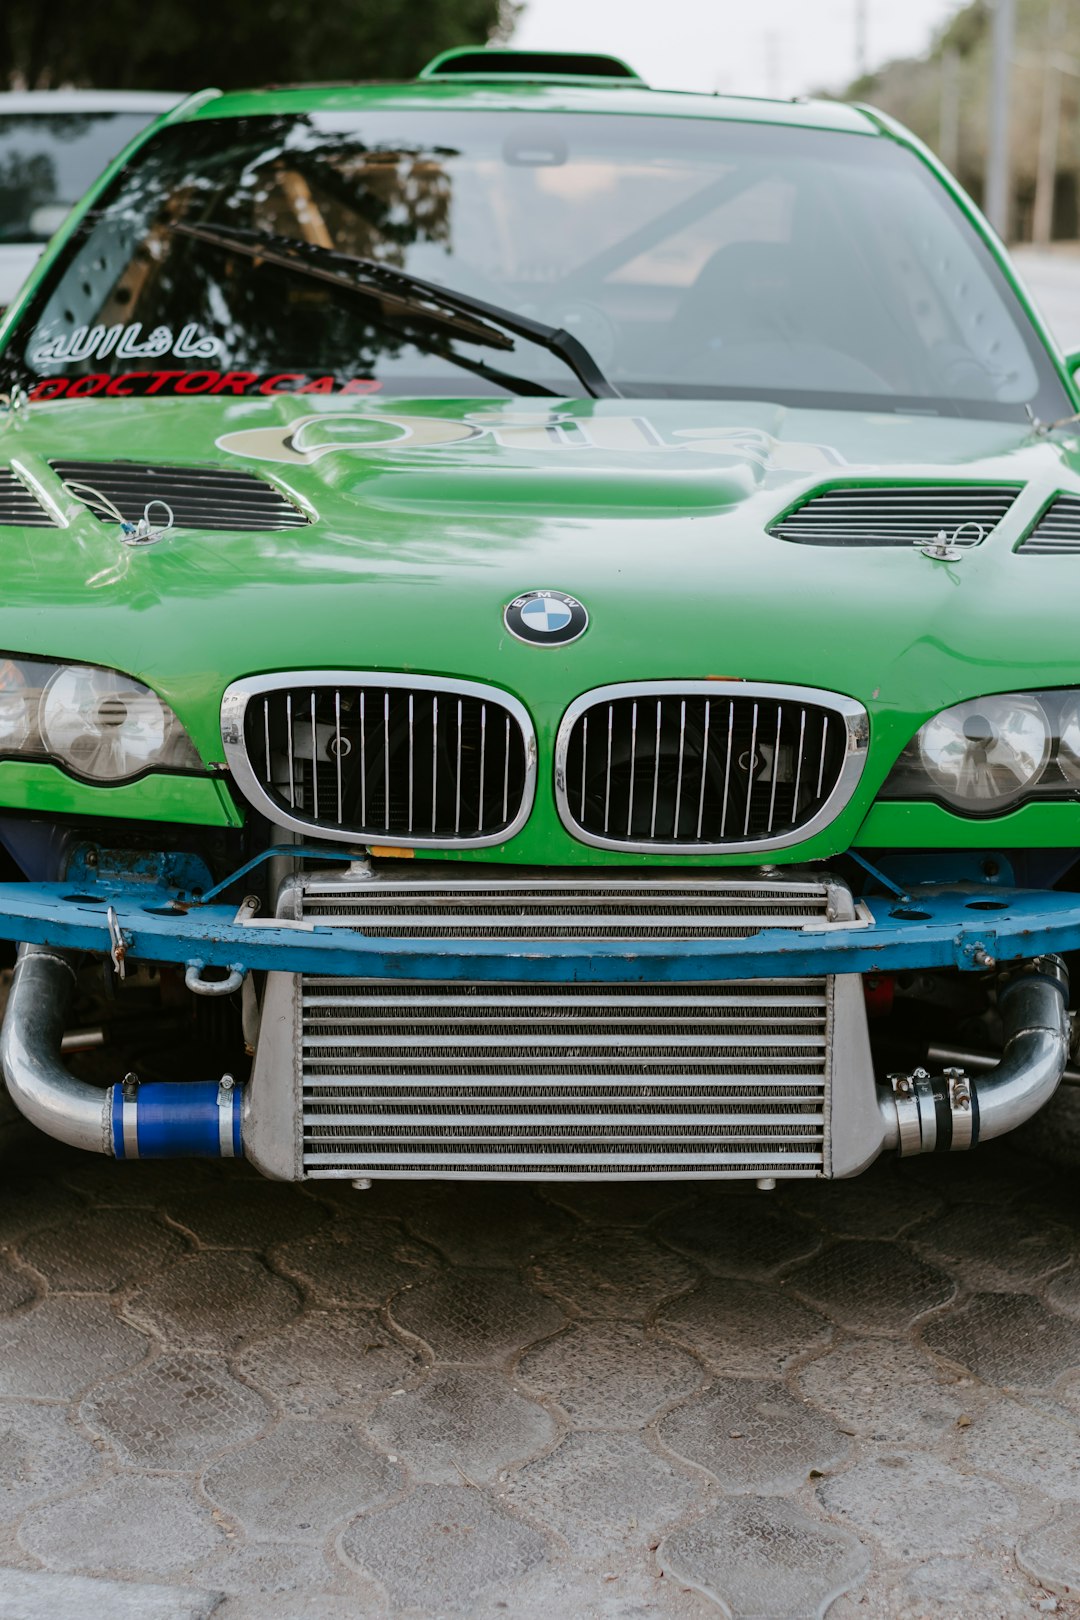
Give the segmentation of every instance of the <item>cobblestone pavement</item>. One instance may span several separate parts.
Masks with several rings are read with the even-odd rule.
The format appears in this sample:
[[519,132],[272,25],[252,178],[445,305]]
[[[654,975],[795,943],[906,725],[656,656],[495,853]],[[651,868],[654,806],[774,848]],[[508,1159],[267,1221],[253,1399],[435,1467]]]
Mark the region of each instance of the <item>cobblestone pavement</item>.
[[0,1617],[298,1620],[469,1614],[477,1620],[712,1616],[905,1620],[1080,1613],[1068,1591],[1080,1589],[1080,1208],[1074,1175],[996,1145],[967,1158],[882,1166],[853,1184],[791,1184],[773,1194],[703,1185],[512,1187],[382,1184],[371,1191],[268,1185],[239,1166],[117,1164],[67,1154],[38,1139],[20,1154],[0,1201]]

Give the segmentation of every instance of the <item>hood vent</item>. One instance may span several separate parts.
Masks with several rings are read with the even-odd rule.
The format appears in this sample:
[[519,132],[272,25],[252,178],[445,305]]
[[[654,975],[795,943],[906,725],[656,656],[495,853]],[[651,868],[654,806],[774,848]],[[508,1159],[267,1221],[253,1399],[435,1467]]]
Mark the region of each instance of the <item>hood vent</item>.
[[198,466],[166,466],[124,461],[97,462],[53,461],[51,467],[64,482],[89,485],[122,513],[125,520],[137,524],[149,502],[164,501],[171,509],[176,527],[207,531],[282,530],[306,526],[308,517],[269,482],[246,471]]
[[1059,495],[1045,511],[1039,521],[1017,549],[1020,552],[1050,554],[1080,553],[1080,495]]
[[0,468],[0,526],[57,527],[55,520],[41,505],[29,489],[10,468]]
[[906,547],[934,543],[943,532],[951,545],[970,546],[985,540],[1013,505],[1020,487],[964,485],[898,485],[892,486],[832,488],[813,495],[769,526],[769,533],[784,540],[802,544],[843,547]]

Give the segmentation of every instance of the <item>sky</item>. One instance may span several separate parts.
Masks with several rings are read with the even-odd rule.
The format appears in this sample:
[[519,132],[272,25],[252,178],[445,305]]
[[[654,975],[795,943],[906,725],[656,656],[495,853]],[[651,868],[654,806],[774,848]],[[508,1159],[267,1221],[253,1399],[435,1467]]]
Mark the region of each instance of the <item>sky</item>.
[[897,56],[922,54],[934,33],[959,7],[960,0],[529,0],[511,43],[521,48],[564,48],[607,51],[623,58],[654,86],[741,94],[791,96],[822,88],[839,89],[856,75],[856,15],[860,4],[865,10],[866,59],[872,69]]

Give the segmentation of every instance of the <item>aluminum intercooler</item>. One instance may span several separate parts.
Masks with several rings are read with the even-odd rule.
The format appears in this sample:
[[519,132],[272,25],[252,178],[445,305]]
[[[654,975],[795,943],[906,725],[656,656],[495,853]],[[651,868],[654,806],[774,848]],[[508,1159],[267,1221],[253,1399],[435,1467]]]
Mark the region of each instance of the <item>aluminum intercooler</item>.
[[[249,1156],[267,1173],[283,1177],[613,1178],[642,1176],[764,1179],[852,1174],[877,1153],[881,1137],[859,980],[856,976],[728,983],[615,984],[368,980],[269,975],[245,1135]],[[599,876],[447,878],[416,868],[407,878],[300,876],[284,888],[278,915],[304,925],[355,928],[372,938],[510,938],[697,939],[743,937],[767,928],[824,928],[855,915],[849,892],[832,882],[647,875],[629,880]]]

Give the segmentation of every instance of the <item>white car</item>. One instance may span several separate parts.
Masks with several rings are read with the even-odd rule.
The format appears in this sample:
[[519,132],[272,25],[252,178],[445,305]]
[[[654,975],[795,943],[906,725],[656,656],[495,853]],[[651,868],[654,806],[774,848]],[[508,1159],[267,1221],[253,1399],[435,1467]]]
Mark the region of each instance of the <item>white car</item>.
[[178,103],[179,97],[168,93],[74,90],[0,93],[0,313],[11,302],[47,242],[89,185],[142,127]]

